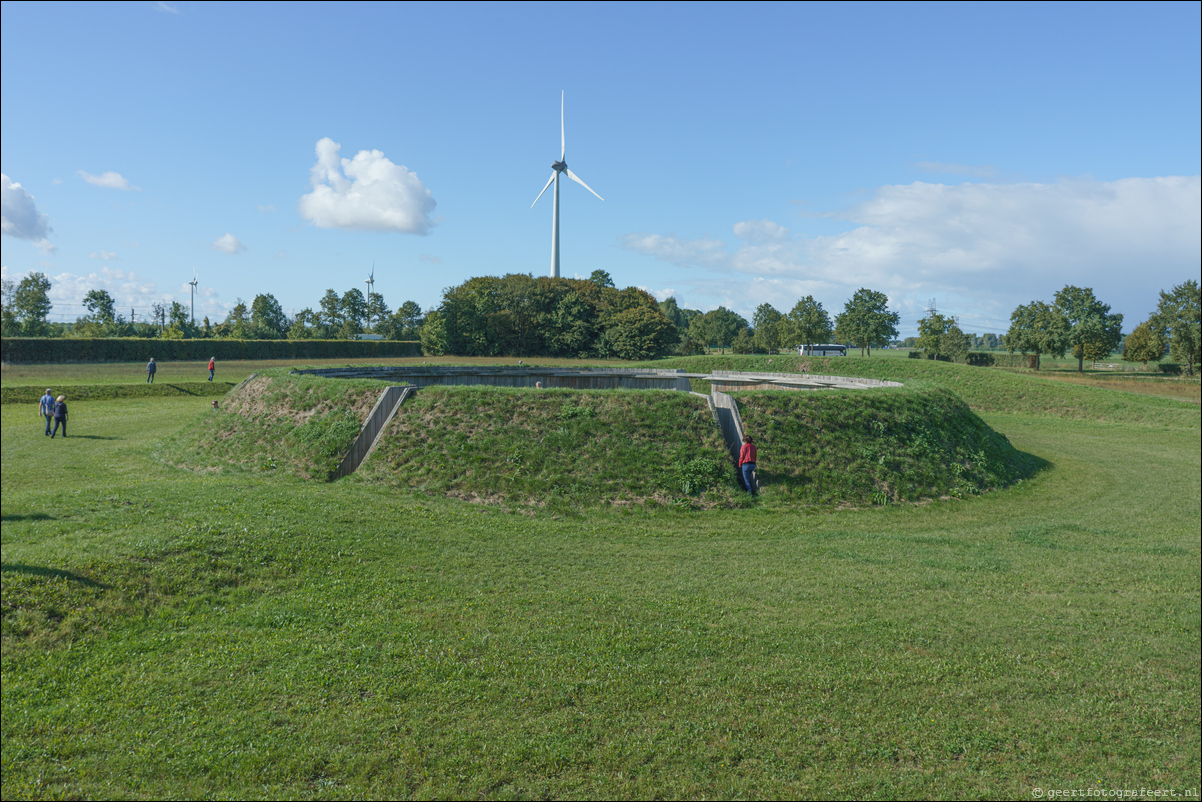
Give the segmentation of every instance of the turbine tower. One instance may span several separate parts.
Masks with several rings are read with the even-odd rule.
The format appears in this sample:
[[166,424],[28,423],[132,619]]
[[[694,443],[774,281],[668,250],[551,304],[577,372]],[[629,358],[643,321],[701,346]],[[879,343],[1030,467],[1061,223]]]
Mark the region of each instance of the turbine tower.
[[[191,307],[190,315],[191,317],[191,324],[195,326],[194,311],[194,295],[198,282],[196,273],[194,269],[194,279],[188,283],[190,287]],[[132,319],[132,312],[131,317]]]
[[370,313],[372,297],[374,290],[374,259],[373,261],[372,269],[368,279],[364,281],[368,286],[369,291],[367,296],[368,308],[368,321],[370,326]]
[[550,185],[554,183],[553,221],[552,240],[552,260],[551,277],[556,278],[560,277],[559,232],[559,221],[560,175],[566,173],[567,177],[578,183],[602,201],[603,199],[568,168],[565,160],[566,150],[566,142],[564,134],[564,98],[561,90],[561,155],[559,160],[552,163],[553,172],[549,180],[532,204],[531,209]]

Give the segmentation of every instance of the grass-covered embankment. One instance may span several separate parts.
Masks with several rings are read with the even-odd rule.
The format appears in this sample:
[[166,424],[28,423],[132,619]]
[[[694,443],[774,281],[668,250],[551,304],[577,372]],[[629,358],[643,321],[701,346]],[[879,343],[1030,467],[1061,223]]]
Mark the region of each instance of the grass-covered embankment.
[[169,462],[195,470],[233,467],[254,471],[273,471],[279,469],[307,478],[328,479],[359,433],[362,423],[387,383],[369,380],[333,380],[316,377],[290,375],[280,368],[247,381],[216,408],[192,420],[181,433],[166,445],[165,455]]
[[590,506],[598,504],[678,503],[687,497],[690,503],[706,506],[741,503],[733,471],[712,412],[704,399],[681,392],[604,390],[596,391],[511,389],[492,387],[427,387],[407,400],[384,432],[376,448],[357,473],[360,480],[381,481],[450,497],[511,505]]
[[735,394],[745,429],[759,445],[757,469],[765,503],[848,504],[880,504],[945,496],[961,497],[1004,487],[1032,474],[1042,461],[1017,451],[1003,435],[996,433],[949,389],[893,389],[826,391],[749,391]]

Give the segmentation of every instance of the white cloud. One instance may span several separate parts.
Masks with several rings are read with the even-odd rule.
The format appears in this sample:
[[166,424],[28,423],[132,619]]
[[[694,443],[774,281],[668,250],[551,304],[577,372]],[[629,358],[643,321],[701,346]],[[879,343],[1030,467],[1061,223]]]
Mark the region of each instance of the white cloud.
[[176,8],[161,0],[155,4],[157,9],[164,12],[174,14],[180,14],[181,12]]
[[236,237],[230,233],[226,234],[214,241],[210,247],[230,255],[237,255],[247,250],[247,247]]
[[0,229],[4,235],[31,241],[44,250],[53,250],[46,239],[51,230],[48,224],[48,217],[38,211],[33,197],[18,183],[12,182],[7,175],[0,173]]
[[267,205],[257,204],[257,207],[260,212],[268,213],[276,211],[274,205],[268,204]]
[[100,251],[89,254],[90,258],[108,261],[115,260],[118,255],[114,252],[100,250]]
[[110,188],[122,190],[138,190],[139,188],[129,184],[128,180],[118,173],[113,171],[109,171],[99,175],[94,175],[81,170],[77,173],[83,180],[90,184],[105,188]]
[[443,261],[439,256],[422,253],[419,257],[419,260],[425,262],[429,262],[433,264],[439,264]]
[[415,173],[401,165],[394,164],[379,150],[359,151],[353,159],[339,158],[340,145],[326,136],[316,144],[317,163],[311,168],[312,192],[301,197],[297,207],[301,216],[319,227],[426,234],[435,223],[430,216],[437,203]]
[[[836,215],[857,225],[841,234],[807,238],[767,220],[735,223],[736,248],[712,237],[687,240],[655,234],[631,234],[621,240],[624,247],[678,265],[753,277],[758,281],[736,283],[747,305],[759,302],[748,293],[812,294],[836,309],[858,287],[867,286],[888,293],[896,307],[921,313],[921,304],[933,296],[952,300],[950,311],[983,321],[980,330],[997,330],[1017,303],[1048,297],[1065,284],[1093,287],[1100,298],[1139,321],[1154,307],[1156,292],[1197,276],[1202,254],[1202,177],[1133,178],[1108,182],[1068,178],[1051,183],[942,185],[919,182],[878,188],[870,198]],[[692,288],[696,295],[708,281],[699,276]]]

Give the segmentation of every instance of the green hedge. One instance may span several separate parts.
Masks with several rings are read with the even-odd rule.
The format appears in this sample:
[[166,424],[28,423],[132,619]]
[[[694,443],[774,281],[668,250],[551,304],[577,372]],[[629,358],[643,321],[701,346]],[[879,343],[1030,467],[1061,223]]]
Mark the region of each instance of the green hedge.
[[411,341],[301,340],[251,340],[205,339],[177,340],[150,338],[4,338],[0,344],[0,359],[9,364],[81,363],[92,362],[146,362],[153,356],[158,362],[179,361],[205,361],[214,356],[220,361],[241,360],[309,359],[359,359],[413,357],[421,355],[420,343]]
[[1158,368],[1161,373],[1172,375],[1180,375],[1182,371],[1181,365],[1174,363],[1159,363]]
[[[235,383],[201,381],[177,383],[158,382],[151,384],[143,382],[127,385],[75,385],[69,386],[53,385],[54,395],[65,395],[69,404],[73,401],[172,396],[222,396],[234,387]],[[0,388],[0,404],[26,403],[36,406],[45,388],[41,385]]]
[[1034,355],[1015,354],[992,352],[970,352],[967,356],[967,365],[987,367],[1034,368]]

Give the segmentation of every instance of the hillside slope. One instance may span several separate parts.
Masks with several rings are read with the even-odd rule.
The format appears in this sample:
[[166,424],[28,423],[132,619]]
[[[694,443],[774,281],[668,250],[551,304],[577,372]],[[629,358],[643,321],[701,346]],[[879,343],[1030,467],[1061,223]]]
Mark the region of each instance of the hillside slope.
[[1032,474],[1042,463],[1016,450],[1004,436],[991,429],[951,391],[939,388],[923,390],[831,391],[754,391],[735,393],[745,428],[759,448],[757,469],[766,501],[784,503],[860,505],[910,501],[943,496],[961,497],[1004,487]]

